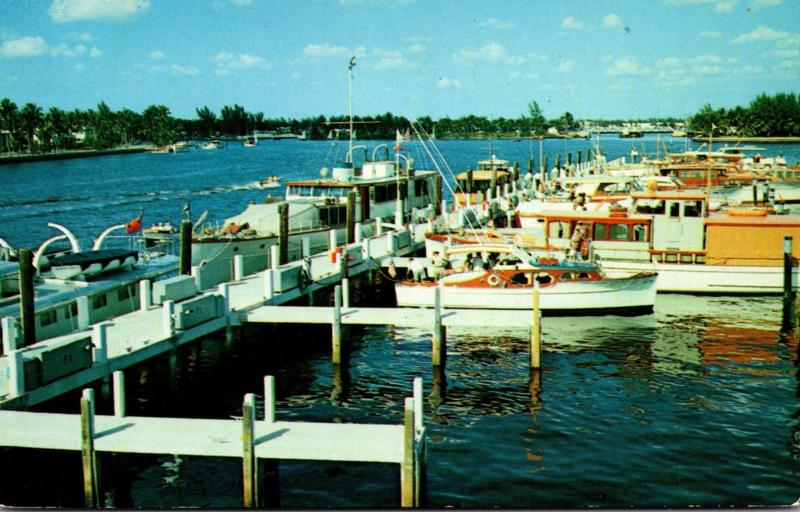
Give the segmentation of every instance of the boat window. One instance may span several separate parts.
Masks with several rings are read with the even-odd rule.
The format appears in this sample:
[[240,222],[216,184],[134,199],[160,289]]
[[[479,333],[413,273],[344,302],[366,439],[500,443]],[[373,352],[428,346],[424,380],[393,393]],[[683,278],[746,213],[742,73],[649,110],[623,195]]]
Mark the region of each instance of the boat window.
[[680,203],[678,202],[670,202],[669,211],[669,216],[672,217],[679,217],[680,215]]
[[55,309],[48,310],[40,311],[38,315],[40,322],[40,326],[43,327],[57,322],[57,310]]
[[647,241],[647,226],[644,224],[636,224],[633,228],[633,237],[634,241]]
[[538,281],[540,285],[544,285],[548,284],[553,281],[552,280],[552,276],[548,274],[540,274],[536,276],[536,280]]
[[594,224],[593,240],[603,240],[607,239],[607,225],[603,224]]
[[553,238],[564,238],[569,231],[569,222],[554,221],[550,223],[550,231],[549,236]]
[[701,201],[687,201],[684,206],[684,217],[699,217],[701,214]]
[[609,239],[614,240],[629,240],[629,226],[625,224],[613,224],[609,226]]
[[528,282],[527,278],[525,273],[516,273],[511,277],[510,282],[513,284],[527,284]]
[[329,223],[329,217],[328,208],[319,208],[319,219],[321,224],[324,225],[328,225]]
[[70,315],[67,316],[76,317],[78,314],[78,309],[77,302],[73,302],[69,307]]
[[427,180],[415,180],[414,185],[414,192],[416,197],[422,197],[427,196],[428,192]]
[[577,279],[589,279],[590,277],[588,273],[586,272],[579,272],[577,275]]
[[569,272],[564,272],[559,276],[559,280],[561,281],[565,281],[572,280],[573,278],[573,274]]
[[101,295],[94,296],[92,300],[93,300],[92,305],[93,303],[93,309],[98,309],[107,306],[107,298],[105,294],[99,294]]
[[294,188],[293,186],[294,193],[299,196],[310,197],[308,196],[313,196],[313,187],[311,186],[295,186]]

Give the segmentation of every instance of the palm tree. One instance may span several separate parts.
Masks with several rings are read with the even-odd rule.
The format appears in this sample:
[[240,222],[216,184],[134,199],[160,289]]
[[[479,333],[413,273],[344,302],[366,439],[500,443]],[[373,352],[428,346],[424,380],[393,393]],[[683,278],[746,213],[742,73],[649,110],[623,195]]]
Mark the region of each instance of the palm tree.
[[15,140],[17,127],[19,124],[19,113],[16,104],[6,97],[0,103],[0,128],[10,131],[6,144],[5,151],[13,151],[15,147]]
[[217,120],[217,115],[206,106],[203,107],[196,110],[202,131],[207,137],[211,137],[211,136],[214,131]]
[[27,140],[27,148],[30,153],[33,149],[33,140],[36,133],[42,126],[44,118],[42,108],[33,103],[26,103],[22,109],[20,115]]

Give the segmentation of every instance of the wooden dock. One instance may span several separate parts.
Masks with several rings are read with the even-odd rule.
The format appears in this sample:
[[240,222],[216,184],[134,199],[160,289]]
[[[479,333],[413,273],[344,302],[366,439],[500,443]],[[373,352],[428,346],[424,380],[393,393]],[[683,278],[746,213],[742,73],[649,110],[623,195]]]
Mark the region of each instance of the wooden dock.
[[81,414],[61,414],[15,411],[0,411],[0,446],[41,449],[82,451],[84,458],[84,483],[87,507],[101,506],[101,478],[97,470],[96,452],[178,455],[243,458],[244,506],[263,506],[264,496],[259,490],[262,484],[257,461],[295,460],[386,463],[398,464],[400,468],[401,494],[400,504],[405,507],[420,505],[423,486],[426,442],[422,411],[422,381],[418,377],[413,384],[413,396],[404,402],[404,423],[400,425],[325,423],[275,420],[274,379],[265,377],[263,420],[256,420],[255,394],[245,395],[241,419],[199,419],[125,416],[124,375],[118,371],[114,376],[115,386],[115,416],[94,415],[94,398],[92,390],[85,390],[81,402]]

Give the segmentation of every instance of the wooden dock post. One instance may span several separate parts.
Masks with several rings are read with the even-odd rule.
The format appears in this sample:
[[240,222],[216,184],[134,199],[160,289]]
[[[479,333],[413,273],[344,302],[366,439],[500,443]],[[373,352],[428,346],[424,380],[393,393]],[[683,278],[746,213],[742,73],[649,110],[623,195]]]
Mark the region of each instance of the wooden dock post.
[[381,217],[377,217],[375,220],[375,236],[382,236],[383,232],[383,225],[382,227],[383,222]]
[[534,273],[532,300],[533,316],[531,330],[530,363],[530,368],[539,369],[541,366],[541,320],[539,283]]
[[85,330],[89,328],[90,324],[90,311],[89,296],[80,296],[76,298],[77,313],[77,325],[79,330]]
[[345,277],[342,281],[342,307],[346,308],[350,308],[350,285],[349,278]]
[[24,366],[23,351],[15,349],[7,353],[8,361],[9,394],[12,396],[21,396],[25,391],[25,368]]
[[[259,488],[259,507],[280,507],[280,488],[278,460],[258,460]],[[275,385],[274,376],[264,376],[264,423],[275,423]]]
[[87,508],[97,508],[101,507],[99,477],[97,465],[96,454],[94,448],[95,427],[94,422],[95,411],[94,404],[94,391],[91,389],[84,389],[80,403],[81,409],[81,446],[83,469],[85,503]]
[[191,275],[192,243],[192,224],[190,220],[182,220],[180,228],[180,242],[179,265],[179,273],[182,275]]
[[407,397],[404,403],[404,432],[403,461],[401,464],[401,507],[408,508],[414,506],[414,492],[415,488],[414,475],[414,441],[415,437],[414,402],[413,398]]
[[126,403],[125,380],[124,371],[120,370],[113,372],[113,392],[114,414],[115,417],[121,418],[126,416]]
[[354,243],[361,243],[363,239],[362,225],[361,222],[355,222],[354,227]]
[[274,292],[274,278],[272,269],[267,269],[263,271],[263,296],[266,301],[272,299]]
[[473,191],[473,169],[472,171],[471,169],[467,171],[466,180],[466,193],[470,195]]
[[793,237],[790,235],[784,235],[783,258],[783,303],[782,330],[787,331],[791,330],[792,326],[792,315],[794,292],[792,285],[793,269],[792,253]]
[[102,364],[107,362],[108,356],[108,328],[113,324],[110,322],[102,322],[93,326],[92,331],[93,357],[93,362],[96,364]]
[[342,290],[341,285],[336,285],[334,291],[334,304],[332,324],[332,363],[339,364],[342,360],[342,327],[341,318]]
[[150,281],[145,279],[139,281],[139,292],[140,310],[146,310],[150,308],[152,304],[152,289]]
[[414,497],[414,503],[415,507],[425,507],[427,503],[427,445],[425,441],[424,421],[423,412],[423,387],[422,378],[416,377],[413,381],[414,419],[415,448]]
[[351,244],[356,241],[355,228],[356,219],[355,218],[355,211],[356,193],[354,190],[347,193],[346,204],[346,244]]
[[328,250],[332,252],[336,250],[336,244],[337,246],[336,237],[336,231],[335,229],[331,229],[328,233]]
[[16,319],[12,317],[2,317],[0,320],[0,330],[2,330],[2,354],[8,355],[13,351],[18,349],[18,332]]
[[446,209],[442,207],[444,205],[441,201],[442,181],[442,176],[438,174],[435,178],[435,185],[433,193],[434,194],[433,203],[434,209],[435,207],[434,214],[437,216],[442,214],[446,212]]
[[264,422],[269,423],[275,423],[275,381],[274,376],[269,375],[264,377]]
[[432,341],[432,362],[433,366],[444,366],[446,363],[446,357],[447,353],[446,346],[446,328],[442,323],[441,317],[442,301],[442,293],[443,291],[441,286],[436,286],[434,294],[434,321]]
[[174,320],[175,310],[175,303],[171,300],[164,300],[162,307],[162,332],[165,336],[170,337],[174,336],[175,332],[175,324]]
[[270,268],[274,270],[278,269],[280,265],[280,248],[279,244],[277,245],[270,245]]
[[260,505],[258,503],[257,488],[258,480],[254,438],[254,427],[256,406],[255,405],[255,395],[251,393],[245,394],[242,410],[242,453],[243,475],[243,507],[248,508],[256,508]]
[[278,205],[279,223],[279,264],[281,265],[288,262],[289,229],[289,203],[283,202]]
[[33,283],[35,269],[33,268],[32,259],[33,257],[31,249],[19,249],[19,277],[18,277],[20,297],[20,325],[22,332],[22,346],[28,346],[36,343],[35,311],[34,304],[35,291]]
[[240,281],[244,278],[243,259],[243,255],[238,254],[233,257],[233,281]]

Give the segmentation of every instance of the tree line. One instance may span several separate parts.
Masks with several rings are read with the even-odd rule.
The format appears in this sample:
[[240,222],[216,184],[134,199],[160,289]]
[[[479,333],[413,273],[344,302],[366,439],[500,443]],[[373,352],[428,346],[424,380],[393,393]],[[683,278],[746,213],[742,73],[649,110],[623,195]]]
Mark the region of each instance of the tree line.
[[[52,106],[47,112],[34,103],[27,103],[20,108],[11,99],[5,98],[0,101],[0,152],[26,152],[55,151],[80,147],[102,149],[145,142],[163,146],[184,138],[239,137],[262,131],[304,133],[308,139],[322,139],[347,128],[348,116],[317,116],[298,119],[280,117],[268,118],[261,112],[250,113],[241,105],[224,106],[217,114],[206,106],[196,109],[196,118],[182,119],[172,116],[169,108],[163,105],[150,105],[141,114],[126,108],[113,112],[104,101],[92,109],[66,111]],[[795,93],[779,93],[774,96],[760,95],[746,107],[713,109],[709,103],[689,119],[689,130],[703,134],[753,136],[800,136],[800,101]],[[535,136],[544,134],[553,127],[560,133],[580,130],[586,124],[597,126],[619,125],[625,122],[648,122],[673,126],[681,120],[674,118],[628,120],[576,120],[569,111],[548,120],[537,101],[528,103],[527,112],[516,118],[489,118],[482,116],[468,115],[455,118],[445,117],[435,120],[426,115],[416,120],[426,132],[442,137],[468,137],[478,135],[496,135]],[[392,139],[397,131],[405,132],[410,123],[407,118],[387,113],[370,116],[353,116],[359,137],[372,139]]]

